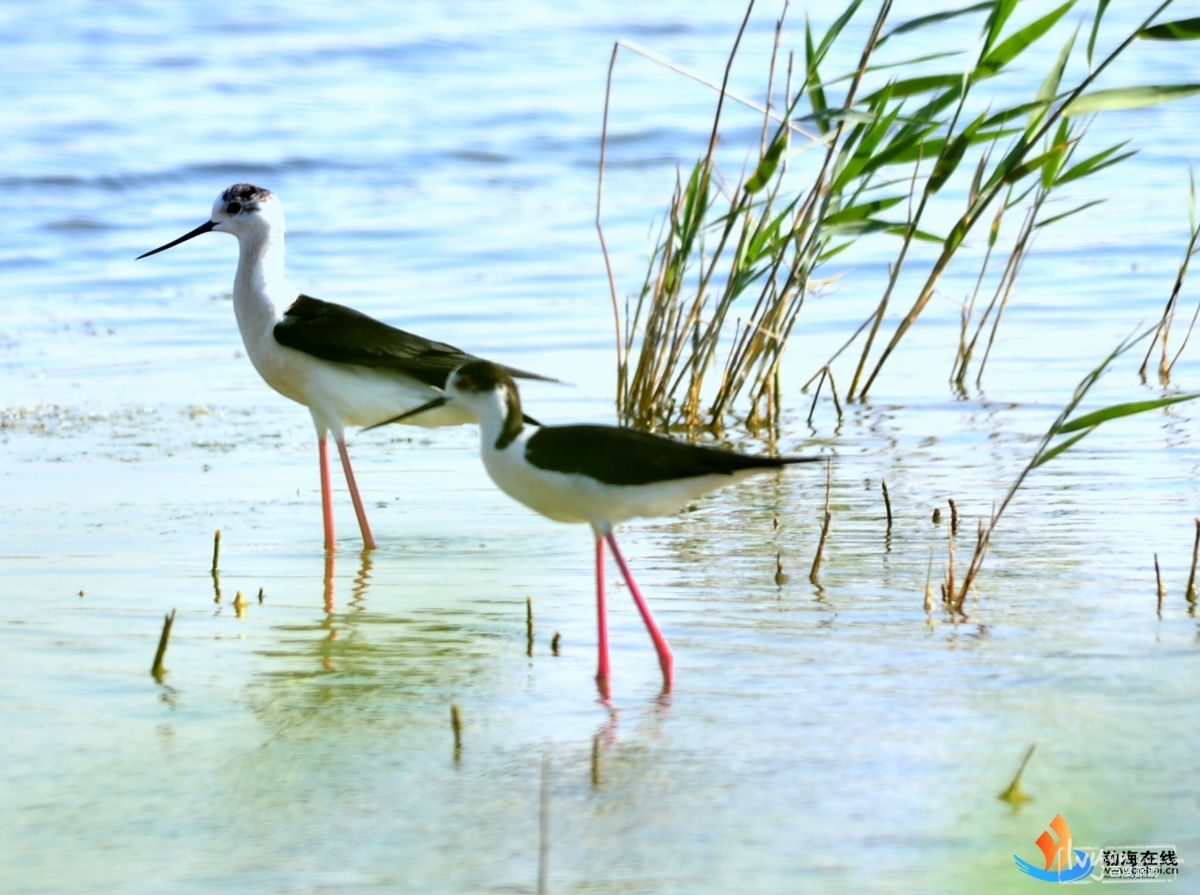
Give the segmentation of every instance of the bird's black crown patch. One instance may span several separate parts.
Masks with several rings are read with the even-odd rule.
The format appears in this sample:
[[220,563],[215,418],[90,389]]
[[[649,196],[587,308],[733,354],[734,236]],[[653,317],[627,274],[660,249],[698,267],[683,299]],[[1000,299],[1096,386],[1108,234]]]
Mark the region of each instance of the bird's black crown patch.
[[225,205],[227,213],[236,214],[244,210],[256,210],[260,201],[264,200],[271,194],[268,190],[246,183],[238,183],[225,190],[222,195],[222,201]]

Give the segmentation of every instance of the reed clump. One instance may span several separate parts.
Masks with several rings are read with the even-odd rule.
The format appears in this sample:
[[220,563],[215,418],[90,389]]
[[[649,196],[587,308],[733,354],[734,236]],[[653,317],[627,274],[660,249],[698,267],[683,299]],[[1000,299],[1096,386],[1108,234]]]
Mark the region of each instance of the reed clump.
[[[640,290],[622,302],[605,248],[616,327],[618,412],[624,423],[650,429],[721,429],[733,414],[753,429],[776,422],[782,406],[781,359],[810,296],[843,273],[834,264],[840,254],[860,239],[894,240],[894,259],[883,282],[855,282],[855,294],[871,296],[861,321],[804,385],[827,391],[842,414],[833,371],[838,362],[852,366],[844,392],[847,401],[866,398],[898,345],[924,312],[953,261],[971,265],[974,291],[963,303],[961,328],[948,377],[961,390],[970,375],[978,383],[1014,284],[1039,229],[1064,221],[1100,201],[1072,202],[1061,194],[1134,153],[1125,143],[1085,148],[1089,119],[1098,112],[1163,102],[1200,92],[1200,85],[1170,84],[1093,89],[1098,77],[1137,42],[1195,38],[1195,20],[1158,23],[1169,2],[1163,2],[1106,53],[1098,53],[1106,2],[1060,46],[1034,96],[1003,106],[987,86],[1032,63],[1028,57],[1075,5],[1070,0],[1030,20],[1019,20],[1017,0],[995,0],[893,24],[891,1],[882,0],[872,13],[863,0],[851,0],[823,34],[805,23],[803,48],[790,54],[781,47],[785,9],[777,23],[762,105],[731,95],[728,78],[755,4],[750,3],[729,55],[706,150],[690,170],[680,172]],[[763,117],[758,145],[743,152],[752,162],[731,178],[717,161],[727,101],[756,107]],[[927,50],[946,45],[938,30],[961,15],[981,18],[979,43],[966,52]],[[621,41],[613,47],[602,139],[596,222],[603,249],[602,205],[612,74],[621,50],[652,55]],[[897,315],[891,307],[902,275],[919,282],[911,306]],[[869,24],[857,53],[843,47],[849,24],[861,14]],[[856,58],[852,68],[833,71],[838,58]],[[1066,73],[1087,71],[1071,82]]]

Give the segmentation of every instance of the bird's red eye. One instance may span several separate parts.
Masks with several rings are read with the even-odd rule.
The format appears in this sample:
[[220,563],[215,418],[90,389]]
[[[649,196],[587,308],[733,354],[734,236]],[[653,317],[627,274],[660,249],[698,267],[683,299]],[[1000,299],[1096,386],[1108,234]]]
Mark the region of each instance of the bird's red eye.
[[472,382],[469,376],[464,375],[460,375],[456,382],[456,388],[463,390],[468,390],[472,388]]

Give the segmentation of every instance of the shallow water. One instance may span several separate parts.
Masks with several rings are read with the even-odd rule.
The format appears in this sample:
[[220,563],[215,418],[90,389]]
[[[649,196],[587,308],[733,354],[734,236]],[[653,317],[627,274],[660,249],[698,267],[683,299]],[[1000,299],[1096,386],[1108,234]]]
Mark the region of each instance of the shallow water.
[[[487,4],[406,11],[214,3],[197,12],[125,4],[67,9],[50,29],[39,6],[11,3],[0,15],[0,67],[13,91],[2,108],[6,300],[0,307],[0,537],[4,686],[0,694],[0,875],[8,892],[439,891],[1028,891],[1012,855],[1034,860],[1038,835],[1061,813],[1082,846],[1175,845],[1187,880],[1200,852],[1195,736],[1198,627],[1183,598],[1200,503],[1197,409],[1190,404],[1108,425],[1032,477],[1002,520],[964,622],[923,610],[926,582],[946,567],[949,497],[963,514],[956,561],[1080,380],[1124,336],[1158,318],[1185,246],[1193,102],[1096,120],[1096,144],[1132,136],[1141,153],[1093,188],[1112,199],[1069,227],[1044,231],[1004,321],[982,387],[961,398],[947,384],[964,281],[952,277],[881,377],[870,402],[836,413],[798,390],[873,303],[886,256],[860,251],[790,343],[781,449],[831,453],[833,525],[818,585],[808,582],[824,501],[824,470],[804,467],[715,494],[676,516],[626,526],[621,547],[675,650],[677,688],[660,698],[653,650],[612,568],[613,702],[596,701],[591,546],[587,531],[549,523],[509,501],[486,480],[473,430],[388,429],[353,437],[351,448],[380,547],[363,559],[346,493],[336,489],[340,548],[332,568],[323,557],[315,449],[307,413],[264,387],[242,354],[228,296],[236,248],[228,237],[205,238],[136,264],[133,257],[203,222],[216,193],[238,179],[270,186],[288,206],[290,274],[301,289],[574,385],[529,385],[526,404],[543,421],[612,421],[613,321],[594,225],[595,165],[606,67],[614,38],[628,38],[716,78],[741,10],[611,3],[599,14],[531,2],[500,16]],[[689,164],[707,139],[713,97],[634,56],[619,62],[604,223],[623,292],[634,291],[677,164]],[[1157,46],[1112,75],[1113,82],[1162,79],[1200,81],[1194,58]],[[758,91],[775,10],[759,10],[735,83]],[[1135,352],[1096,387],[1094,406],[1160,394],[1137,382]],[[1038,744],[1021,784],[1033,800],[1016,808],[997,799],[1030,743]],[[161,685],[148,674],[165,612],[177,612]],[[1175,386],[1196,391],[1195,346],[1176,368]],[[1155,613],[1154,555],[1169,591],[1160,619]],[[464,717],[462,752],[454,755],[450,704]],[[526,598],[532,598],[536,643],[526,655]],[[888,532],[879,486],[886,477],[895,520]],[[217,576],[211,573],[213,530],[223,532]]]

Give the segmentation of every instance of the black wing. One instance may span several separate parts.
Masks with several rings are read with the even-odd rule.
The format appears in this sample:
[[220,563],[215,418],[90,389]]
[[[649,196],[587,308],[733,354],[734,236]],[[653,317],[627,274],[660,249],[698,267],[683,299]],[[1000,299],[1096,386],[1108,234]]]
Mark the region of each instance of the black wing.
[[[461,363],[480,359],[448,344],[427,339],[391,326],[353,309],[301,294],[285,313],[283,319],[274,327],[274,337],[280,344],[328,361],[397,370],[436,388],[443,388],[449,373]],[[544,380],[548,378],[528,372],[504,367],[512,377]]]
[[713,447],[686,443],[632,429],[598,425],[573,425],[544,428],[533,434],[527,442],[526,459],[539,468],[558,472],[582,474],[613,485],[642,485],[662,481],[716,474],[730,475],[740,470],[781,467],[793,463],[822,461],[824,457],[776,457],[748,455]]

